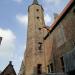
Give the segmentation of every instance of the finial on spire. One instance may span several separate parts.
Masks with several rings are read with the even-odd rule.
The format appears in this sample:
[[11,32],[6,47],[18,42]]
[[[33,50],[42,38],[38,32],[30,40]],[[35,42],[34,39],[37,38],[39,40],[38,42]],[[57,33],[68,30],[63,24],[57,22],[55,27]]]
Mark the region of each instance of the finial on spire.
[[9,61],[9,64],[12,64],[12,61]]
[[38,1],[37,0],[33,0],[33,4],[38,4]]

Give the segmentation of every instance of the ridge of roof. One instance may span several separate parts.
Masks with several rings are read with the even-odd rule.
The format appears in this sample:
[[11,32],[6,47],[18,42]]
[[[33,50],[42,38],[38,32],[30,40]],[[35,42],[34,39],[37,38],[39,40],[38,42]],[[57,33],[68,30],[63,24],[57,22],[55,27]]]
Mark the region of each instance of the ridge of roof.
[[70,0],[66,6],[59,15],[55,20],[51,26],[50,26],[49,30],[50,30],[46,36],[43,38],[45,39],[49,36],[49,32],[50,33],[54,30],[57,25],[61,20],[66,12],[68,11],[70,7],[75,1],[74,0]]

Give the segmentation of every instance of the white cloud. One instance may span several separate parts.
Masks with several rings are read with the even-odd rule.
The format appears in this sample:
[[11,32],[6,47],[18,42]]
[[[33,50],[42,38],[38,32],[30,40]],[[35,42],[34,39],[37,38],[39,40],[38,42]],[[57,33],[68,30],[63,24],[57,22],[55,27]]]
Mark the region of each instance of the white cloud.
[[24,0],[12,0],[18,3],[20,3]]
[[4,29],[0,28],[0,37],[3,37],[2,40],[0,47],[0,60],[4,61],[8,61],[11,60],[12,57],[14,53],[15,45],[15,41],[16,37],[13,32],[9,29]]
[[[14,68],[15,68],[16,72],[18,74],[19,72],[22,60],[25,60],[23,59],[24,58],[24,53],[26,48],[26,44],[22,45],[19,47],[19,51],[17,51],[17,53],[14,53],[13,60],[12,60],[14,65]],[[19,63],[16,65],[17,62]],[[20,51],[20,52],[19,51]]]
[[47,14],[46,13],[44,17],[46,25],[50,25],[51,19],[51,17]]
[[16,14],[16,18],[21,24],[26,25],[28,24],[28,15],[19,15],[21,14],[17,15]]
[[51,3],[58,4],[63,0],[44,0],[48,3]]
[[[14,55],[14,57],[13,61],[14,67],[16,71],[17,75],[18,74],[20,69],[21,63],[23,59],[23,56],[21,55],[16,55],[18,54]],[[17,62],[17,66],[16,64]]]

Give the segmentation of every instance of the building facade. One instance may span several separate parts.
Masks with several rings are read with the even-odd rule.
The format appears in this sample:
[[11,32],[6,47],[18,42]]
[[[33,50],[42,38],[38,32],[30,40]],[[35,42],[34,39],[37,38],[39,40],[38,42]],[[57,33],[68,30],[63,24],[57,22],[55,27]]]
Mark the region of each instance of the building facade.
[[[61,14],[57,16],[54,22],[51,26],[50,28],[46,27],[44,20],[44,12],[43,7],[39,4],[37,0],[33,0],[33,3],[29,6],[28,11],[28,26],[27,37],[27,41],[26,50],[24,56],[24,61],[25,71],[24,75],[33,75],[48,74],[48,73],[52,75],[52,73],[63,73],[61,74],[59,75],[61,75],[64,73],[68,74],[69,75],[73,75],[74,72],[75,74],[75,69],[74,65],[75,66],[74,62],[75,60],[74,56],[75,56],[74,52],[75,48],[75,2],[74,0],[70,0],[70,1],[66,7],[64,9]],[[71,61],[73,60],[73,62],[69,62]]]
[[[75,2],[74,0],[70,0],[70,1],[63,11],[54,22],[51,27],[50,30],[50,31],[44,39],[45,39],[44,42],[46,47],[46,41],[47,43],[49,39],[50,40],[49,45],[50,48],[45,47],[47,48],[45,48],[46,56],[46,63],[48,66],[48,70],[49,74],[51,72],[57,73],[61,72],[65,72],[71,75],[75,74],[75,66],[74,68],[75,64],[74,65],[75,57],[74,59],[75,53],[74,55],[75,51],[75,33],[74,35],[75,31],[75,20],[74,22],[75,18]],[[49,55],[48,53],[50,50],[51,52],[50,56],[47,55]]]

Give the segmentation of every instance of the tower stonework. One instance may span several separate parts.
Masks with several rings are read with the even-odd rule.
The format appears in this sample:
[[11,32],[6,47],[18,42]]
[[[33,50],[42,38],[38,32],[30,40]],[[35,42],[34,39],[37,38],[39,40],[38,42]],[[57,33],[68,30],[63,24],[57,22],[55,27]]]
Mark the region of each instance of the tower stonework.
[[29,6],[28,11],[28,24],[27,39],[27,43],[25,55],[24,60],[25,58],[25,75],[32,75],[36,73],[36,74],[40,74],[45,72],[45,66],[44,53],[45,55],[44,51],[43,36],[43,30],[42,29],[45,25],[44,20],[43,9],[41,5],[39,5],[37,0],[34,0],[32,4],[32,5]]
[[20,71],[21,74],[19,75],[73,75],[73,74],[75,75],[75,63],[74,65],[75,60],[74,55],[75,57],[75,0],[70,0],[70,1],[66,6],[62,12],[56,17],[58,18],[54,17],[56,18],[50,27],[46,26],[44,20],[44,16],[43,11],[44,11],[42,7],[38,2],[37,0],[33,0],[33,3],[29,6],[28,11],[28,24],[27,39],[26,50],[24,56],[24,57]]

